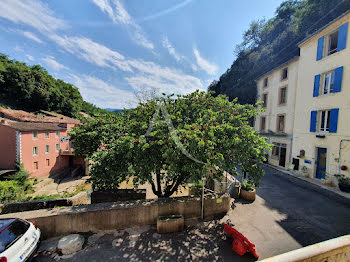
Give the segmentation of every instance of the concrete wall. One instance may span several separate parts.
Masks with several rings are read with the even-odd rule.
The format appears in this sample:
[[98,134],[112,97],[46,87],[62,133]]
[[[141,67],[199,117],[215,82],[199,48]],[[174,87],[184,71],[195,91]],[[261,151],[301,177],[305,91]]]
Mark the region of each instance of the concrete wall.
[[[292,153],[293,157],[297,157],[302,149],[305,150],[305,159],[300,160],[300,168],[306,166],[310,174],[314,177],[316,171],[317,147],[327,148],[327,173],[332,175],[340,172],[339,167],[344,164],[350,166],[350,142],[344,142],[342,146],[341,153],[342,157],[339,163],[339,157],[340,141],[343,139],[350,139],[350,123],[349,119],[350,113],[350,35],[350,30],[348,30],[346,48],[340,51],[316,61],[317,46],[319,38],[326,35],[336,29],[343,24],[350,21],[350,14],[348,14],[300,45],[299,71],[298,74],[298,87],[296,97],[296,108],[295,115],[293,148]],[[337,133],[323,133],[326,137],[322,139],[316,137],[317,132],[310,132],[310,125],[311,111],[316,110],[325,110],[339,107],[338,128]],[[313,97],[314,79],[315,75],[324,73],[339,67],[343,65],[343,76],[341,92]],[[304,163],[304,160],[309,160],[312,164]],[[350,175],[349,170],[341,173]]]
[[[269,143],[282,143],[287,145],[286,154],[286,162],[285,167],[287,168],[291,162],[292,140],[294,124],[295,101],[298,75],[298,68],[299,62],[297,58],[283,65],[282,65],[258,79],[257,84],[258,94],[257,101],[262,101],[264,93],[268,95],[266,107],[264,109],[265,111],[255,118],[255,130],[263,135],[266,135],[269,139]],[[283,134],[280,134],[277,130],[278,115],[285,115],[285,128]],[[286,104],[279,104],[280,88],[287,87]],[[268,162],[273,165],[279,166],[279,159],[271,157],[273,152],[270,152]],[[288,78],[283,81],[281,77],[284,68],[288,68]],[[265,117],[266,121],[264,130],[261,130],[261,117]],[[264,79],[268,77],[268,86],[264,88]]]
[[[179,214],[183,215],[185,219],[194,218],[199,218],[201,215],[201,202],[200,198],[181,197],[179,198],[172,198],[152,200],[140,200],[124,202],[94,204],[85,206],[69,207],[59,209],[30,211],[5,215],[0,215],[0,218],[7,218],[12,217],[26,219],[33,221],[35,220],[42,232],[43,238],[48,238],[76,232],[96,232],[104,230],[118,230],[136,226],[149,225],[155,224],[158,216],[162,215]],[[206,198],[204,202],[204,213],[205,217],[226,214],[230,207],[230,197],[226,195],[220,198]]]
[[13,129],[7,126],[3,125],[0,124],[0,169],[15,169],[16,165],[15,166],[16,160],[16,130]]
[[294,261],[305,262],[328,261],[328,262],[335,261],[350,261],[350,235],[340,237],[319,243],[292,251],[273,257],[262,260],[262,261],[267,262],[289,262]]

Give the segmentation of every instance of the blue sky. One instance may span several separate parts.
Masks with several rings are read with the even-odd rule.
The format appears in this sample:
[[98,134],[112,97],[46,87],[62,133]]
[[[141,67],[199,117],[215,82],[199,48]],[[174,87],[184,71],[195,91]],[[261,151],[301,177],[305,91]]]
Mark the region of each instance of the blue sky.
[[55,0],[51,1],[29,0],[0,0],[0,51],[19,61],[23,61],[30,65],[39,64],[46,68],[50,74],[73,84],[78,87],[85,100],[103,108],[129,108],[136,105],[138,94],[150,92],[184,94],[198,90],[206,90],[211,81],[220,77],[234,61],[233,51],[236,44],[240,43],[243,31],[247,29],[252,19],[271,18],[282,0],[143,0]]

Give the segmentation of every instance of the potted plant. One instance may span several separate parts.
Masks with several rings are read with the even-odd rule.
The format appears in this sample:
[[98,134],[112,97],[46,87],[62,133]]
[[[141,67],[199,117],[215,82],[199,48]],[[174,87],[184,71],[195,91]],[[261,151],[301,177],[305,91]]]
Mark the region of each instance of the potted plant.
[[253,181],[249,180],[243,180],[241,184],[241,186],[240,195],[242,199],[250,201],[254,201],[256,197],[255,183]]
[[157,220],[157,232],[160,233],[165,233],[178,232],[183,231],[184,225],[184,217],[181,215],[166,215],[164,216],[159,216]]
[[345,175],[341,174],[336,174],[335,177],[337,177],[338,181],[338,185],[340,190],[344,192],[350,193],[350,177],[346,177]]

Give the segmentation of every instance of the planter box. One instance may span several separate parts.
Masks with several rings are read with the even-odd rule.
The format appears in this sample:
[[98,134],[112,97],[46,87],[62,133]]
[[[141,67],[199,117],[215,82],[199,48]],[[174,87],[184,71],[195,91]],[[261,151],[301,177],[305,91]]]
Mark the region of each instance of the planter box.
[[240,195],[242,199],[249,201],[254,201],[256,197],[256,192],[255,188],[253,191],[247,191],[241,188]]
[[111,191],[93,191],[91,194],[91,204],[100,203],[112,202],[123,201],[138,200],[142,199],[146,199],[146,189],[135,189],[137,190],[131,189],[117,189],[119,190]]
[[160,233],[167,233],[178,232],[183,231],[184,225],[184,217],[181,215],[170,215],[168,216],[159,216],[157,220],[157,232]]

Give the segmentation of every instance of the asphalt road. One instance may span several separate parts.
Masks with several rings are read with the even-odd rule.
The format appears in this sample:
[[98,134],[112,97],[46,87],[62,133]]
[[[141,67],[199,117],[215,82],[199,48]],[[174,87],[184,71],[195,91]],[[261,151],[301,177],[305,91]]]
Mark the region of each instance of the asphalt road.
[[[249,203],[238,200],[222,221],[230,220],[234,227],[250,239],[255,245],[260,258],[264,258],[279,254],[305,246],[350,233],[350,208],[319,193],[293,183],[282,177],[283,173],[267,167],[266,174],[262,179],[260,187],[257,191],[258,196],[255,202]],[[137,234],[125,232],[117,237],[111,233],[100,235],[94,243],[87,245],[84,249],[73,256],[65,259],[64,261],[178,261],[252,261],[256,260],[249,254],[240,257],[231,250],[231,240],[224,237],[222,233],[223,226],[218,219],[188,227],[183,233],[169,234],[158,236],[153,234],[156,232],[154,226],[141,234]],[[40,254],[34,261],[40,262],[47,261],[56,261],[50,256]]]

